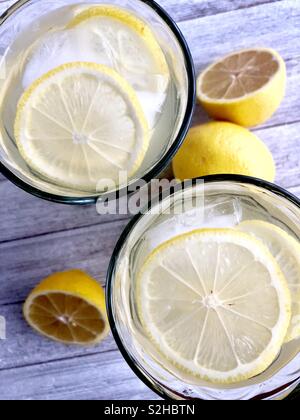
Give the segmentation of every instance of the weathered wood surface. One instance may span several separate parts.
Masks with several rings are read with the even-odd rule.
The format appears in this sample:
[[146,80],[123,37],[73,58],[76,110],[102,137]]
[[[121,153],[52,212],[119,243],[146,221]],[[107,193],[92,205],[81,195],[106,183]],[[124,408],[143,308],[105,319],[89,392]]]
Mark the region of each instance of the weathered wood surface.
[[[87,349],[62,346],[39,337],[26,326],[22,316],[22,303],[31,288],[42,278],[54,271],[76,267],[85,269],[103,283],[108,262],[114,246],[127,221],[127,216],[99,217],[94,207],[69,207],[45,202],[25,193],[0,176],[0,290],[0,314],[7,319],[7,341],[0,341],[0,399],[126,399],[157,398],[134,375],[126,365],[118,351],[111,336],[98,347]],[[272,119],[254,131],[268,144],[273,153],[278,167],[276,182],[300,197],[299,161],[300,153],[300,110],[299,106],[300,90],[300,0],[274,1],[268,0],[159,0],[160,4],[177,20],[190,45],[198,72],[211,61],[234,49],[253,46],[270,46],[278,49],[288,64],[288,89],[286,97],[280,109]],[[208,119],[198,107],[194,123]],[[0,12],[13,1],[0,2]]]
[[112,352],[104,352],[92,355],[63,359],[48,363],[24,366],[18,369],[1,371],[1,399],[6,399],[8,400],[22,398],[26,400],[55,400],[59,399],[68,400],[124,399],[132,400],[149,399],[156,399],[152,392],[146,388],[143,384],[134,377],[128,366],[122,362],[118,353],[114,351]]

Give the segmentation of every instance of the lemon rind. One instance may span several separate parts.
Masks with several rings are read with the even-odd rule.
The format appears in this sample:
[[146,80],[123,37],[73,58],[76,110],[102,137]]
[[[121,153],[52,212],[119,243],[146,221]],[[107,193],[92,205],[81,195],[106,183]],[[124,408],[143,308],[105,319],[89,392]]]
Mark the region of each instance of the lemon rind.
[[158,43],[155,36],[149,27],[145,22],[123,8],[104,4],[90,7],[80,12],[69,22],[66,28],[73,28],[89,19],[100,17],[109,17],[118,20],[137,32],[140,37],[144,40],[156,61],[161,73],[165,74],[169,74],[169,69],[164,55],[159,44]]
[[[218,371],[210,370],[202,368],[202,372],[196,372],[182,365],[169,356],[162,350],[160,345],[155,337],[148,327],[142,315],[143,311],[141,308],[142,304],[141,300],[137,302],[137,308],[141,322],[147,334],[156,348],[171,364],[182,372],[188,373],[194,377],[216,385],[233,384],[242,382],[260,374],[269,368],[276,358],[279,353],[284,341],[291,318],[291,298],[287,283],[276,261],[267,248],[260,242],[249,235],[238,231],[238,236],[252,242],[263,254],[267,255],[269,260],[272,264],[278,280],[278,286],[280,285],[282,290],[281,301],[281,308],[282,324],[277,338],[270,347],[269,354],[260,359],[260,364],[244,373],[234,374],[230,371],[225,374],[223,374]],[[155,257],[174,243],[179,243],[188,238],[198,234],[208,234],[215,233],[224,234],[228,233],[233,234],[237,237],[235,229],[197,229],[197,230],[178,236],[162,244],[151,253],[144,264],[137,281],[137,295],[141,297],[141,282],[144,274]],[[211,375],[215,372],[215,376]]]
[[[92,346],[98,344],[108,336],[110,329],[105,304],[105,295],[99,284],[92,278],[88,277],[88,284],[86,283],[86,291],[84,292],[81,286],[81,292],[76,291],[76,281],[72,282],[68,286],[66,280],[61,277],[64,273],[58,273],[48,277],[32,291],[26,300],[23,307],[23,313],[26,320],[33,329],[40,334],[48,338],[64,344],[72,344],[86,347],[87,346]],[[37,297],[48,296],[51,294],[63,294],[67,296],[79,298],[98,311],[99,315],[104,323],[104,328],[102,332],[96,336],[95,340],[87,342],[61,340],[56,337],[46,333],[33,322],[30,316],[30,308]],[[68,273],[70,274],[79,275],[79,278],[84,275],[86,281],[86,274],[79,270],[74,270]],[[94,295],[93,299],[88,295],[93,293]],[[56,287],[51,288],[51,283]],[[74,287],[74,291],[70,290]],[[98,295],[96,298],[96,292]]]
[[[53,69],[41,77],[34,81],[21,97],[17,106],[16,119],[15,118],[14,131],[16,142],[20,153],[26,162],[31,168],[44,177],[58,183],[62,186],[69,188],[73,188],[76,187],[76,183],[73,184],[65,183],[61,179],[54,176],[49,177],[48,173],[42,170],[39,165],[35,165],[34,161],[28,156],[21,140],[23,128],[22,123],[23,112],[28,104],[33,94],[35,94],[37,89],[47,82],[53,77],[70,69],[78,69],[98,71],[99,73],[112,78],[118,85],[127,98],[130,105],[135,112],[136,121],[139,121],[144,136],[140,150],[129,172],[129,177],[133,177],[140,167],[148,150],[150,142],[150,136],[148,124],[143,109],[135,92],[129,83],[113,69],[104,65],[90,62],[73,62],[71,63],[67,63]],[[90,191],[90,185],[86,185],[85,189]],[[82,189],[82,185],[80,185],[80,189]]]
[[[241,104],[248,100],[265,91],[273,82],[278,75],[283,74],[286,80],[286,65],[283,59],[277,51],[271,48],[249,48],[247,49],[243,49],[234,53],[227,54],[227,55],[216,61],[204,70],[199,76],[197,80],[197,97],[200,102],[204,102],[211,105],[223,105],[239,103]],[[246,95],[245,95],[231,99],[213,99],[208,96],[202,92],[201,88],[203,79],[207,73],[214,68],[217,64],[221,63],[226,59],[233,56],[246,52],[256,52],[254,51],[265,52],[269,52],[277,61],[279,65],[279,68],[269,80],[269,81],[260,88]]]
[[[263,227],[269,230],[270,234],[273,231],[277,233],[280,236],[289,244],[291,248],[296,250],[300,258],[300,243],[290,235],[278,226],[269,223],[261,220],[243,221],[238,227],[255,225]],[[285,339],[286,343],[300,338],[300,320],[297,326],[290,326],[289,331]],[[296,296],[299,298],[299,304],[300,302],[300,279],[299,282],[299,295]],[[296,254],[295,257],[297,259]],[[300,268],[300,261],[299,266]]]

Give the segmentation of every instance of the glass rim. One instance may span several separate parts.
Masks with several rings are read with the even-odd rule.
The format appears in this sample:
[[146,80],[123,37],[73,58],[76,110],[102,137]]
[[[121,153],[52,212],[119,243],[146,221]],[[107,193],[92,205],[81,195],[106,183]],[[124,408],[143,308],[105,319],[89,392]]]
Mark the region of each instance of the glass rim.
[[[106,302],[108,318],[111,330],[115,341],[120,352],[128,365],[138,378],[152,391],[165,400],[172,400],[169,394],[149,379],[147,375],[142,373],[143,367],[139,367],[134,359],[123,343],[117,328],[114,313],[112,298],[112,292],[114,285],[114,271],[122,250],[132,231],[144,216],[143,212],[139,212],[128,224],[123,231],[114,249],[109,265],[106,278]],[[261,179],[242,175],[224,174],[212,175],[200,177],[193,179],[188,187],[191,188],[197,185],[197,182],[201,180],[204,181],[204,185],[209,183],[224,182],[241,183],[255,186],[266,190],[286,199],[300,209],[300,199],[282,187]],[[161,193],[154,204],[149,201],[148,208],[149,210],[155,205],[162,202],[166,197]],[[184,183],[179,183],[172,193],[173,196],[178,191],[183,191]],[[169,391],[173,393],[170,389]]]
[[[154,0],[137,0],[153,9],[156,14],[162,19],[171,30],[177,40],[182,51],[185,64],[185,69],[188,81],[187,102],[184,118],[181,124],[180,129],[176,137],[171,146],[162,158],[147,173],[137,180],[130,185],[134,189],[141,179],[147,183],[160,174],[169,164],[174,156],[178,151],[182,144],[186,136],[191,124],[194,111],[196,94],[196,77],[193,59],[187,41],[178,26],[168,13]],[[0,161],[0,172],[10,181],[18,187],[31,194],[37,197],[48,201],[66,204],[77,204],[82,205],[95,204],[102,194],[90,196],[76,197],[53,194],[42,190],[31,185],[17,176]],[[19,9],[32,0],[18,0],[0,16],[0,26]],[[121,196],[126,192],[129,185],[128,185],[113,192],[114,196]],[[109,199],[109,193],[104,196]]]

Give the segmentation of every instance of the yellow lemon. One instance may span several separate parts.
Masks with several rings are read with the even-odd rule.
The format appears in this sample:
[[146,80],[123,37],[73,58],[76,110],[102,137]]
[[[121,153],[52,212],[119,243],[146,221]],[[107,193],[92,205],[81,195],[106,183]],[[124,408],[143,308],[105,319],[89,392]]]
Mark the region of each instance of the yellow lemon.
[[227,120],[246,127],[254,126],[262,123],[269,119],[278,108],[284,96],[286,87],[286,66],[284,61],[278,53],[271,49],[259,48],[243,50],[229,55],[207,68],[198,78],[198,99],[210,116],[216,119]]
[[278,263],[287,281],[291,293],[292,301],[292,317],[290,326],[286,338],[286,342],[287,342],[300,338],[300,245],[298,241],[280,228],[272,224],[262,221],[255,220],[251,221],[243,221],[237,228],[254,236],[266,245]]
[[272,182],[274,181],[276,172],[274,160],[270,152],[264,143],[254,134],[245,128],[226,122],[212,122],[195,127],[191,129],[184,144],[175,157],[173,161],[173,166],[175,177],[181,180],[196,178],[196,177],[217,174],[237,174],[250,176],[263,179]]
[[24,316],[30,326],[43,335],[60,342],[68,344],[93,345],[99,343],[109,333],[109,328],[106,311],[104,290],[97,282],[85,273],[79,270],[73,270],[67,272],[59,273],[52,275],[40,283],[31,293],[27,299],[24,306]]
[[15,126],[15,137],[21,154],[29,166],[44,177],[66,187],[75,187],[85,191],[96,191],[99,181],[110,178],[117,186],[120,171],[127,171],[131,177],[140,168],[149,145],[149,128],[142,107],[134,91],[127,81],[111,68],[99,64],[82,62],[75,62],[63,65],[49,72],[36,81],[25,91],[18,104]]
[[138,277],[137,284],[137,301],[140,318],[149,337],[167,360],[180,369],[210,382],[228,384],[246,380],[261,373],[269,367],[277,356],[283,344],[291,318],[291,298],[287,283],[276,261],[267,248],[261,242],[247,234],[231,229],[207,229],[192,232],[176,237],[154,250],[146,261]]

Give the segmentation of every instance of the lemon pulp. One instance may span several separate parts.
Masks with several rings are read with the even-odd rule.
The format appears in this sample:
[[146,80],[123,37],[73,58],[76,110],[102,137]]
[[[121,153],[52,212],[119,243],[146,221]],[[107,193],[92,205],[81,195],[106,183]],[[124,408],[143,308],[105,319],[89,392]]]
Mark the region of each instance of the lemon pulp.
[[197,81],[198,97],[199,101],[211,116],[216,119],[227,120],[243,126],[254,126],[263,123],[272,116],[279,106],[285,93],[286,83],[286,68],[285,63],[281,56],[274,50],[265,48],[253,48],[232,53],[213,64],[202,72]]
[[95,191],[103,179],[110,179],[118,186],[120,171],[126,171],[130,177],[137,171],[143,160],[149,145],[149,134],[147,122],[140,104],[132,87],[112,69],[99,64],[74,62],[58,67],[33,83],[19,101],[15,125],[15,135],[20,152],[30,167],[48,179],[58,184],[86,191]]
[[216,383],[233,383],[245,380],[259,374],[269,367],[280,351],[290,322],[291,299],[287,283],[277,263],[266,247],[249,235],[230,229],[207,229],[193,232],[174,238],[156,249],[147,260],[138,277],[137,284],[137,304],[140,318],[147,333],[164,357],[179,368],[205,380]]
[[105,295],[101,286],[92,278],[85,273],[79,270],[73,270],[66,272],[53,274],[41,282],[31,293],[27,299],[24,306],[24,315],[28,323],[39,333],[57,341],[69,344],[90,345],[97,344],[105,338],[109,331],[108,323],[105,305]]
[[290,326],[286,338],[287,342],[291,341],[300,337],[300,243],[280,228],[270,223],[256,220],[241,223],[238,227],[238,229],[253,235],[263,242],[267,246],[278,263],[287,281],[291,293],[292,303],[292,317]]

